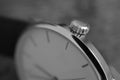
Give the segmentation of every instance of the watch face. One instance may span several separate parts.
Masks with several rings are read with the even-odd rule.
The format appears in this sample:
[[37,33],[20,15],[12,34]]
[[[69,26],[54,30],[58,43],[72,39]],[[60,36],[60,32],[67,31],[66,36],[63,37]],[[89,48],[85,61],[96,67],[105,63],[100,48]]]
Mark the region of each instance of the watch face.
[[96,71],[90,62],[85,56],[83,52],[70,40],[57,32],[56,32],[52,30],[43,28],[38,28],[40,29],[28,31],[26,34],[21,37],[18,43],[16,51],[16,62],[18,75],[20,76],[21,80],[30,80],[55,79],[57,78],[61,80],[71,79],[86,80],[99,80],[98,77],[98,75]]

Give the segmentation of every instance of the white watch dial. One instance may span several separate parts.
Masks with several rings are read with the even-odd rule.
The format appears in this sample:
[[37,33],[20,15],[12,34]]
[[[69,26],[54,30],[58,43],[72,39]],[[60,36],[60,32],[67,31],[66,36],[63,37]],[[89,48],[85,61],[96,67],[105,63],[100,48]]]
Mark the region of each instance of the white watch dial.
[[42,29],[42,28],[38,30],[33,30],[28,36],[24,36],[19,42],[16,53],[16,60],[18,67],[18,71],[20,76],[24,78],[21,79],[28,80],[42,80],[53,79],[56,77],[61,80],[71,79],[84,80],[98,80],[98,76],[96,73],[96,72],[89,61],[84,55],[82,51],[75,46],[72,42],[63,36],[56,32],[48,29]]

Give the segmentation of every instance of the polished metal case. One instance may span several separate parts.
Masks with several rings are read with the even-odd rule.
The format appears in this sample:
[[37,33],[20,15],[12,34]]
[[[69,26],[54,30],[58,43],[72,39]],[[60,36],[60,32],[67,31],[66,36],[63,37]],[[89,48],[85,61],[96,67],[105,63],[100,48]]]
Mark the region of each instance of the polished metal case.
[[112,75],[110,71],[109,67],[101,55],[91,42],[87,41],[84,41],[83,38],[77,37],[77,35],[73,34],[70,29],[70,27],[66,26],[62,27],[64,26],[57,25],[45,24],[39,23],[41,24],[36,24],[35,27],[38,28],[49,29],[54,31],[62,35],[68,39],[80,49],[78,50],[81,50],[89,61],[90,61],[96,72],[99,78],[99,80],[115,80]]

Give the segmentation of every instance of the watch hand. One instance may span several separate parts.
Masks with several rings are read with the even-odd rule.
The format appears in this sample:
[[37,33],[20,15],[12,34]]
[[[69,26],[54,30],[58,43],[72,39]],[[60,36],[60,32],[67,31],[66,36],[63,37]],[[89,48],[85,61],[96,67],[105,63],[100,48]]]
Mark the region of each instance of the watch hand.
[[42,67],[37,64],[33,65],[39,70],[46,74],[47,76],[52,77],[53,77],[51,74]]
[[29,77],[36,78],[46,80],[50,80],[50,79],[42,76],[33,74],[28,74],[31,76]]
[[82,78],[78,78],[72,79],[61,79],[64,80],[83,80],[87,78],[83,77]]
[[45,77],[41,75],[33,73],[30,71],[25,71],[27,72],[29,77],[34,78],[40,79],[41,80],[41,79],[44,80],[57,80],[57,77],[50,77],[52,78]]

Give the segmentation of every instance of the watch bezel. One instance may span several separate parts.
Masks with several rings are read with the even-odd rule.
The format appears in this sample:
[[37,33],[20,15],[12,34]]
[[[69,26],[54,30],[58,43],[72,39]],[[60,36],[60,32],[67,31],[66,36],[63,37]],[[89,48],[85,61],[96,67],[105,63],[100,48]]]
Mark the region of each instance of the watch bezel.
[[[97,62],[100,66],[103,72],[102,74],[99,75],[104,75],[104,80],[111,80],[112,78],[112,76],[108,66],[101,54],[99,52],[90,41],[85,41],[85,42],[79,38],[75,37],[78,39],[87,47],[85,48],[89,48],[88,49],[92,54],[92,55],[96,60]],[[82,50],[80,51],[84,51],[83,52],[86,57],[90,57],[89,56],[85,54],[85,50],[83,50],[79,44],[74,40],[72,36],[74,36],[73,33],[70,32],[68,28],[69,27],[64,27],[57,25],[42,24],[37,24],[36,26],[37,28],[41,28],[50,29],[62,35],[71,41],[80,49]],[[97,71],[101,73],[101,71],[97,70]],[[92,61],[91,58],[90,61]],[[103,80],[102,77],[101,79]]]
[[[34,25],[27,30],[30,31],[34,29],[34,30],[38,30],[39,28],[48,29],[52,30],[62,35],[68,39],[75,45],[76,45],[76,47],[80,49],[89,60],[93,66],[97,73],[99,79],[101,80],[102,79],[103,80],[101,77],[103,77],[103,74],[105,79],[104,80],[111,80],[112,78],[112,76],[108,66],[101,54],[99,52],[94,46],[91,42],[87,41],[84,42],[84,41],[79,38],[75,37],[90,51],[90,52],[97,62],[100,67],[102,71],[102,72],[101,74],[100,70],[98,70],[94,64],[93,65],[92,59],[89,57],[90,56],[85,53],[86,51],[81,47],[82,46],[77,43],[77,41],[71,36],[74,36],[73,33],[70,32],[68,27],[63,27],[58,25],[44,24],[36,24]],[[17,54],[14,56],[16,57],[15,61],[16,59],[16,64],[18,64],[17,61],[17,59],[19,55]],[[18,70],[18,73],[21,74],[23,73],[19,73],[19,71]],[[19,66],[17,65],[17,67],[21,67]]]

